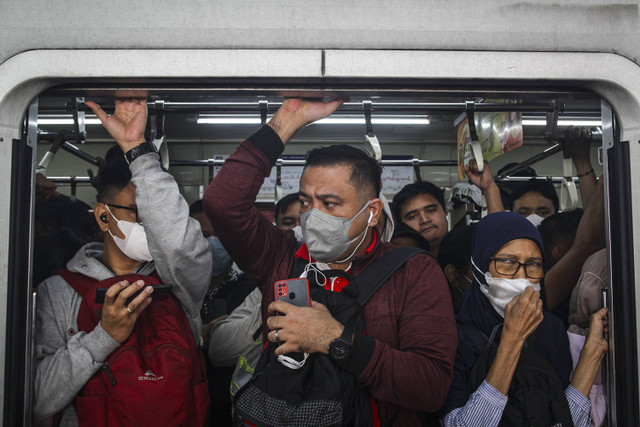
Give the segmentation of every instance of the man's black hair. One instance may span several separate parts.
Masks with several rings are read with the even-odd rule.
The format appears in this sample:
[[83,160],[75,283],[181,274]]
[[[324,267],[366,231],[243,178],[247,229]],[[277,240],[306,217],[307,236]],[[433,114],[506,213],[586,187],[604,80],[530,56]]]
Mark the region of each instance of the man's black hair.
[[299,201],[299,194],[298,192],[292,193],[285,196],[276,203],[275,210],[274,218],[277,224],[278,218],[281,213],[287,211],[290,205],[298,201]]
[[131,180],[131,173],[124,157],[115,157],[112,161],[107,164],[97,177],[97,188],[98,192],[97,197],[98,202],[103,203],[111,198],[116,194],[124,189],[128,185]]
[[203,203],[203,199],[198,199],[200,200],[197,200],[192,203],[191,204],[189,208],[189,216],[192,217],[197,214],[203,212],[204,212]]
[[455,227],[445,235],[440,245],[437,258],[440,267],[444,270],[447,265],[454,265],[458,271],[462,272],[468,268],[471,262],[471,258],[473,245],[473,237],[475,229],[475,224],[467,225]]
[[342,165],[351,167],[350,181],[359,192],[372,192],[366,198],[379,197],[381,190],[381,179],[382,167],[380,163],[362,150],[348,145],[333,145],[331,146],[313,148],[307,152],[305,168],[316,166],[333,166]]
[[552,257],[553,249],[558,245],[562,244],[569,248],[572,245],[576,235],[578,226],[583,215],[583,209],[577,209],[572,211],[557,213],[546,218],[542,221],[538,228],[543,240],[546,260],[548,264],[546,267],[548,268],[552,265],[550,263],[554,261]]
[[559,199],[553,183],[544,179],[539,179],[533,178],[519,186],[513,191],[507,209],[512,210],[515,202],[517,200],[525,194],[531,192],[536,192],[540,194],[545,198],[551,200],[557,213],[559,210]]
[[105,161],[107,164],[116,159],[123,158],[124,154],[121,148],[117,145],[114,145],[106,152],[105,157]]
[[[33,283],[35,287],[45,279],[55,274],[60,270],[66,268],[66,264],[70,261],[82,246],[94,240],[94,235],[85,233],[74,224],[54,229],[40,238],[34,239],[34,258],[37,262],[34,263],[33,272]],[[91,215],[94,224],[96,223]]]
[[422,234],[405,223],[401,222],[394,227],[393,234],[391,238],[391,242],[394,243],[394,240],[398,238],[409,238],[413,239],[418,247],[426,251],[430,251],[431,249],[430,244]]
[[[508,209],[513,191],[521,184],[521,182],[509,181],[498,181],[496,183],[500,191],[500,194],[503,205]],[[536,171],[530,167],[526,167],[523,169],[508,176],[531,177],[537,177]],[[497,173],[499,177],[502,173],[521,164],[517,162],[511,162],[500,169]]]
[[444,210],[446,211],[445,207],[444,192],[442,189],[430,182],[426,181],[421,181],[404,186],[393,198],[392,205],[392,212],[397,222],[402,222],[402,206],[416,196],[422,194],[428,194],[433,196]]

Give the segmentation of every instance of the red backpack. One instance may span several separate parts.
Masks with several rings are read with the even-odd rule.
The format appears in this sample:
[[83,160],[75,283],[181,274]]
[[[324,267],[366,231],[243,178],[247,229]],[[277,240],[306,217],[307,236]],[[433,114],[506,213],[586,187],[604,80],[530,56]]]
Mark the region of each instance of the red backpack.
[[[206,370],[203,354],[196,346],[190,325],[179,301],[172,293],[167,299],[155,300],[140,314],[129,338],[104,361],[103,368],[94,374],[74,399],[80,426],[203,426],[207,424],[209,404]],[[100,321],[102,304],[94,303],[97,288],[108,287],[122,280],[132,282],[141,279],[151,286],[162,283],[157,275],[147,276],[131,274],[99,281],[78,273],[66,271],[58,272],[83,298],[78,314],[77,322],[79,331],[91,332]]]

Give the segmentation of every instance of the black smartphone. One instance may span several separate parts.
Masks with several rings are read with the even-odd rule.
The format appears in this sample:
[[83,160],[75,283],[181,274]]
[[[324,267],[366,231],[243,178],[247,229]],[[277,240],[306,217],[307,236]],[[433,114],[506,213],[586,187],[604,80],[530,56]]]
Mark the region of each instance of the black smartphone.
[[311,303],[308,280],[305,278],[297,278],[295,279],[289,279],[278,281],[274,284],[275,299],[285,301],[299,307],[309,307]]
[[[172,288],[172,284],[162,284],[158,285],[152,285],[153,289],[151,296],[153,300],[157,300],[164,299],[168,298]],[[105,295],[109,287],[102,287],[97,289],[96,293],[95,302],[100,304],[104,303]],[[128,298],[125,305],[127,305],[136,297],[149,285],[145,285]]]

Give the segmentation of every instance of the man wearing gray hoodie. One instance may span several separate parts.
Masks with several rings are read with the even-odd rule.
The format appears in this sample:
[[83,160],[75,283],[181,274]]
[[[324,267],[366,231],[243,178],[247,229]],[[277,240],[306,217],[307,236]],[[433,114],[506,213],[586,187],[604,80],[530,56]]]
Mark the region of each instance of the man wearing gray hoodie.
[[[114,114],[108,115],[95,103],[87,102],[125,154],[126,163],[123,171],[111,162],[105,170],[99,186],[98,201],[94,208],[94,216],[101,230],[105,233],[104,244],[95,242],[83,246],[67,265],[69,271],[82,274],[99,281],[126,274],[150,275],[155,271],[162,281],[173,285],[172,291],[182,306],[191,327],[196,345],[200,345],[201,324],[199,310],[209,284],[212,267],[212,257],[209,244],[202,234],[198,222],[190,217],[187,203],[182,197],[172,176],[161,168],[158,156],[143,139],[147,113],[146,99],[117,99]],[[35,419],[42,419],[63,411],[60,425],[78,425],[77,414],[72,404],[75,397],[87,382],[103,365],[104,360],[129,337],[141,312],[151,304],[152,288],[139,280],[131,284],[126,281],[117,282],[107,290],[99,324],[89,333],[78,330],[78,312],[83,298],[58,274],[45,280],[38,288],[35,396]],[[143,288],[139,296],[127,303],[127,298]]]

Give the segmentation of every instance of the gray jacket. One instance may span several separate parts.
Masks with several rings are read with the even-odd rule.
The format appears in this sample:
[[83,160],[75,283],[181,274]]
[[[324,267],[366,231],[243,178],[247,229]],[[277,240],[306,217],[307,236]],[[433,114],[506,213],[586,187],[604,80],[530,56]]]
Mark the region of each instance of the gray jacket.
[[[192,328],[195,340],[199,345],[202,325],[199,311],[210,282],[212,267],[212,257],[209,244],[203,236],[198,222],[190,217],[187,203],[180,194],[176,183],[172,176],[161,169],[157,154],[150,153],[142,156],[131,163],[132,181],[136,188],[136,204],[146,232],[150,251],[155,261],[142,264],[136,273],[148,275],[156,269],[163,282],[173,284],[172,291],[181,303]],[[65,409],[61,425],[77,425],[77,416],[71,402],[84,385],[101,367],[104,361],[119,345],[102,328],[100,324],[90,333],[77,330],[77,316],[82,298],[61,276],[55,275],[45,280],[37,289],[36,371],[35,386],[35,419],[42,419]],[[91,243],[82,247],[67,265],[68,270],[81,273],[98,280],[103,280],[116,275],[101,262],[103,247],[101,243]]]

